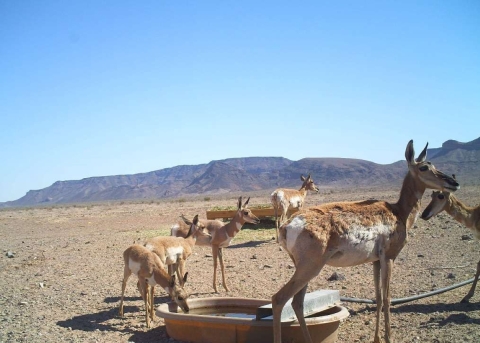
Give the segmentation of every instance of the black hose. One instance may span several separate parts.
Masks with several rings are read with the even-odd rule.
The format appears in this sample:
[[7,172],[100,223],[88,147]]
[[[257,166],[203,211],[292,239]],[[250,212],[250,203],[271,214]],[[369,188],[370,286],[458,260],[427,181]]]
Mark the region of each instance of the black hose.
[[[474,278],[467,280],[460,283],[456,284],[440,289],[410,297],[394,299],[391,300],[391,305],[395,305],[421,299],[427,297],[446,292],[453,289],[466,285],[473,282]],[[340,297],[340,300],[346,302],[364,303],[371,304],[376,304],[376,300],[344,297]]]

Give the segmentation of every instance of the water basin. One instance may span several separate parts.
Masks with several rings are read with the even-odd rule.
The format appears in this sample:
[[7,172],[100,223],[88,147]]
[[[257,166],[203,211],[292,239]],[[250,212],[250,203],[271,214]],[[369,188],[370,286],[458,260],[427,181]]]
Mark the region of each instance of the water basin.
[[[258,307],[269,304],[270,300],[243,298],[221,297],[201,298],[189,300],[190,314],[184,314],[175,303],[167,303],[160,305],[157,309],[157,316],[164,318],[167,332],[169,336],[177,340],[199,343],[261,343],[273,341],[273,321],[268,318],[256,320],[256,312]],[[306,317],[306,322],[314,343],[332,343],[336,341],[339,326],[341,321],[349,316],[346,308],[337,305],[321,312]],[[297,320],[292,320],[287,322],[282,322],[282,340],[288,342],[303,342],[304,338]]]

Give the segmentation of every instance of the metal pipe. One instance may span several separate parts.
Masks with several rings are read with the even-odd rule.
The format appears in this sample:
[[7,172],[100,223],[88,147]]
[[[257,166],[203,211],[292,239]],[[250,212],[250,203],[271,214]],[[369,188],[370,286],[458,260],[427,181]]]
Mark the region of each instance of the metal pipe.
[[[392,299],[391,301],[391,305],[395,305],[421,299],[427,297],[446,292],[455,289],[473,282],[474,278],[467,280],[460,283],[436,290],[414,296],[404,298]],[[364,303],[369,304],[376,304],[375,300],[368,299],[364,299],[345,297],[340,297],[340,300],[346,302]]]

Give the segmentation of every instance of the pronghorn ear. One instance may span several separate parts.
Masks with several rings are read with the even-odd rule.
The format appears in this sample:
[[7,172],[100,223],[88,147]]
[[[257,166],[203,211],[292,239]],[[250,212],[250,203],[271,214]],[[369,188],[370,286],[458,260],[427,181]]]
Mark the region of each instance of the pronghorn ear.
[[242,203],[242,197],[240,196],[238,200],[238,204],[237,205],[238,209],[241,209]]
[[186,272],[183,278],[183,283],[186,283],[188,274],[188,272]]
[[198,214],[194,217],[193,221],[193,225],[197,226],[198,222]]
[[416,162],[421,162],[425,161],[427,153],[428,141],[425,147],[416,160]]
[[305,181],[305,178],[302,174],[300,178],[301,178],[301,181]]
[[405,157],[409,165],[411,165],[415,164],[414,154],[413,141],[414,140],[410,140],[407,145],[405,153]]
[[172,289],[175,285],[175,275],[172,275],[170,283],[169,287],[170,286]]
[[182,213],[180,216],[180,217],[187,225],[191,225],[192,223],[191,221],[186,218]]
[[246,201],[244,205],[242,206],[245,208],[247,206],[250,199],[250,196]]

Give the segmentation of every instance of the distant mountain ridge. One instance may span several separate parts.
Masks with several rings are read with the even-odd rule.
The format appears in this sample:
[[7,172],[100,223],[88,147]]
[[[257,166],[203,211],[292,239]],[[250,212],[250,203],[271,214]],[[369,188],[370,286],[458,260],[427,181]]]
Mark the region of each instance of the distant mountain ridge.
[[[18,207],[48,204],[76,203],[111,200],[126,200],[163,198],[205,194],[218,194],[230,192],[243,192],[269,190],[279,187],[288,187],[299,188],[301,174],[311,174],[318,186],[339,187],[362,186],[379,186],[400,183],[407,170],[404,159],[386,166],[363,160],[344,158],[306,158],[294,161],[281,157],[245,157],[213,161],[207,164],[193,165],[183,165],[139,174],[93,177],[80,180],[58,181],[48,187],[38,190],[31,190],[23,197],[18,200],[0,203],[0,207]],[[461,183],[480,184],[480,138],[470,142],[464,143],[453,140],[444,141],[441,148],[428,149],[428,157],[436,167],[447,173],[455,173]]]

